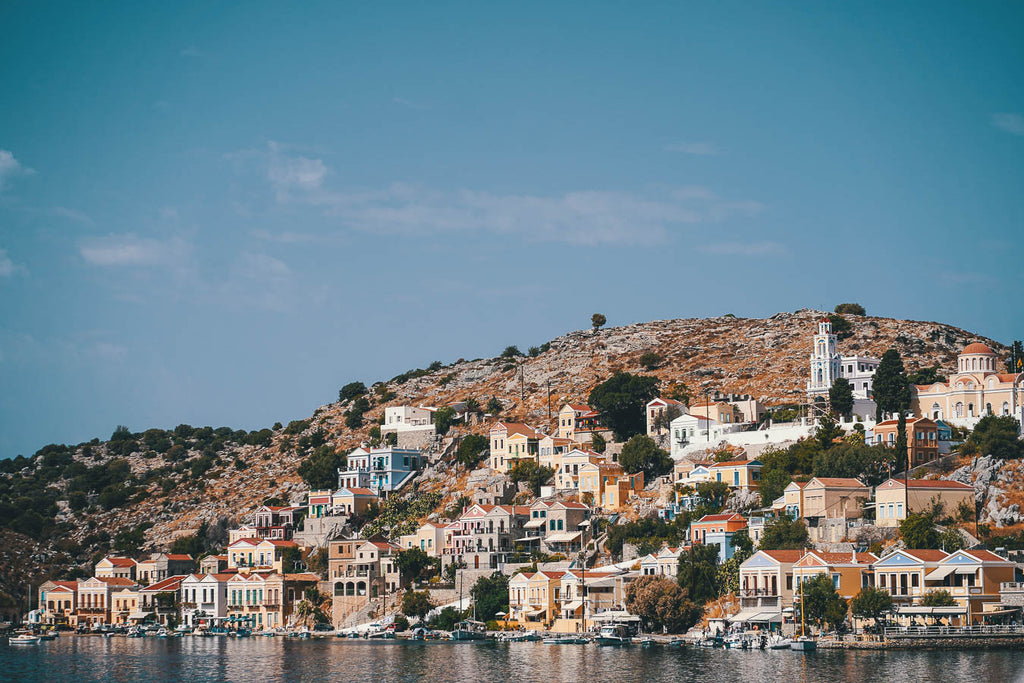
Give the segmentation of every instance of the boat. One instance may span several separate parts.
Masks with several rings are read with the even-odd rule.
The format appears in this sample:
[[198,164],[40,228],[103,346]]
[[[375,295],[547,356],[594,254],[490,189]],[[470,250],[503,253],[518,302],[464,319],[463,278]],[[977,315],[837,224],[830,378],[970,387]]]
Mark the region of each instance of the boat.
[[633,639],[633,643],[641,645],[639,646],[646,648],[652,647],[657,644],[653,637],[649,636],[641,636]]
[[538,634],[535,630],[527,630],[529,631],[509,632],[505,632],[499,635],[498,639],[504,642],[533,642],[542,640],[542,636]]
[[621,624],[607,624],[602,626],[597,637],[595,638],[595,642],[599,645],[605,646],[626,645],[633,644],[627,627]]
[[168,638],[170,634],[168,630],[164,627],[162,627],[157,631],[156,636],[158,638]]
[[753,648],[754,644],[752,637],[746,634],[740,633],[736,633],[728,636],[724,638],[724,646],[728,649],[741,649],[745,650]]
[[795,651],[812,652],[817,650],[817,643],[816,639],[806,636],[801,636],[790,643],[790,649]]
[[486,635],[485,630],[486,626],[482,622],[471,620],[466,620],[456,624],[455,628],[451,633],[451,640],[456,641],[472,641],[485,639]]
[[8,642],[12,645],[27,645],[40,643],[41,639],[39,636],[23,633],[9,638]]
[[178,633],[183,635],[191,633],[190,627],[184,624],[182,624],[173,629]]
[[791,649],[790,647],[792,640],[777,634],[772,634],[768,639],[766,645],[768,649],[776,650]]
[[55,631],[47,631],[40,634],[40,638],[45,641],[49,641],[56,640],[59,634]]
[[546,638],[542,640],[543,644],[559,645],[576,644],[585,644],[589,641],[586,638],[574,636],[558,636],[556,637]]

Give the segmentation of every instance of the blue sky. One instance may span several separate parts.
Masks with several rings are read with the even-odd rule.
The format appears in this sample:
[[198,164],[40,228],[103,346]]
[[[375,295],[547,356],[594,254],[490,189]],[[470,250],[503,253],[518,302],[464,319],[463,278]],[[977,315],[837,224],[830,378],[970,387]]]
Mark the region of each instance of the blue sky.
[[494,355],[510,343],[524,348],[587,325],[592,312],[605,312],[610,324],[731,313],[748,317],[857,300],[873,314],[949,322],[1007,342],[1022,335],[1021,225],[1024,220],[1024,6],[1012,3],[300,3],[7,3],[0,12],[0,457],[33,452],[44,444],[107,437],[118,423],[136,429],[185,423],[255,428],[308,415],[349,380],[375,381],[430,362]]

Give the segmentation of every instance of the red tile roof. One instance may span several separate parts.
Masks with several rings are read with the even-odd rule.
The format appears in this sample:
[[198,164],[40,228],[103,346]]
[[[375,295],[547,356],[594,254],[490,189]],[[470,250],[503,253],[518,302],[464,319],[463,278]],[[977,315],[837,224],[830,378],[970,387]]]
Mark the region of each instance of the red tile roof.
[[962,354],[996,354],[990,347],[985,344],[977,342],[974,342],[965,347],[961,353]]
[[192,561],[193,557],[188,554],[168,554],[167,557],[169,560],[180,561]]
[[801,550],[765,550],[760,552],[774,559],[779,562],[786,563],[796,563],[805,553]]
[[[810,553],[830,565],[851,564],[853,563],[852,553],[846,552],[831,552],[811,551]],[[856,555],[856,564],[871,564],[879,560],[876,556],[870,553],[864,553],[858,552]]]
[[[942,480],[932,480],[916,479],[914,480],[909,480],[905,483],[911,488],[924,489],[952,489],[973,490],[973,486],[961,482]],[[896,484],[900,486],[904,485],[904,480],[900,479],[889,479]]]
[[269,543],[277,547],[298,547],[298,545],[295,541],[285,540],[263,539],[262,543]]
[[867,488],[865,484],[856,478],[820,477],[816,477],[811,481],[818,481],[826,487],[841,488]]
[[739,519],[746,522],[745,518],[737,513],[729,513],[727,514],[714,514],[706,515],[695,522],[696,524],[708,522],[719,522]]
[[137,562],[133,559],[120,557],[105,557],[103,559],[109,562],[114,567],[129,567],[136,566]]
[[749,464],[753,461],[749,460],[738,460],[732,461],[720,462],[716,463],[711,466],[712,468],[723,467],[744,466]]
[[181,581],[187,577],[184,575],[177,575],[168,578],[144,588],[142,590],[146,592],[158,592],[176,590],[180,587]]
[[98,580],[103,582],[110,586],[137,586],[136,582],[130,579],[119,577],[96,577]]
[[963,551],[984,562],[1007,562],[1010,561],[990,551],[978,549],[979,550],[971,550]]
[[945,551],[934,549],[904,549],[902,552],[925,562],[938,562],[949,556]]

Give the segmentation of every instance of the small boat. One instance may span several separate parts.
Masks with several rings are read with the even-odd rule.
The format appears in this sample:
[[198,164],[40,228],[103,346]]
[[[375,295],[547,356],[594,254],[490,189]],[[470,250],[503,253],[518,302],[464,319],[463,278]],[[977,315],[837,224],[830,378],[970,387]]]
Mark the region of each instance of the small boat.
[[157,631],[156,636],[158,638],[168,638],[170,634],[168,630],[164,627],[162,627]]
[[38,636],[25,633],[9,638],[8,642],[12,645],[30,645],[39,643],[42,639]]
[[186,624],[182,624],[173,629],[178,633],[184,635],[190,633],[191,629]]
[[685,647],[687,644],[687,640],[683,638],[672,638],[667,644],[668,646],[673,647]]
[[817,650],[817,641],[813,638],[806,636],[801,636],[790,643],[790,649],[795,651],[812,652]]
[[466,620],[456,624],[456,628],[451,632],[451,640],[456,641],[472,641],[485,639],[486,635],[486,625],[481,622],[470,620]]
[[792,640],[777,634],[769,635],[766,645],[768,649],[775,650],[786,650],[791,649]]
[[633,644],[627,627],[621,624],[607,624],[602,626],[595,641],[598,645],[607,646],[628,645]]
[[642,636],[642,637],[633,638],[633,642],[640,645],[642,647],[647,648],[652,647],[658,643],[650,636]]
[[585,644],[589,641],[586,638],[573,636],[559,636],[557,637],[546,638],[542,640],[542,644],[558,645]]
[[527,630],[529,631],[515,632],[506,632],[499,635],[498,639],[504,642],[533,642],[542,640],[542,637],[534,630]]
[[57,639],[58,635],[56,631],[47,631],[40,634],[40,638],[45,641],[52,641]]

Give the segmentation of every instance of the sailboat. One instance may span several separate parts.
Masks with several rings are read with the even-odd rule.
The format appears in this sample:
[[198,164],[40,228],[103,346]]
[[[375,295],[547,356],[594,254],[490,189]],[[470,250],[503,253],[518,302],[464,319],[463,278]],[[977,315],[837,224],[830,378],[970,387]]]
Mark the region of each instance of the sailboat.
[[[803,580],[799,581],[800,597],[801,629],[801,635],[796,639],[790,643],[790,649],[796,651],[811,652],[816,651],[817,645],[817,641],[813,638],[806,635],[806,621],[803,597]],[[805,551],[804,556],[807,556]]]

